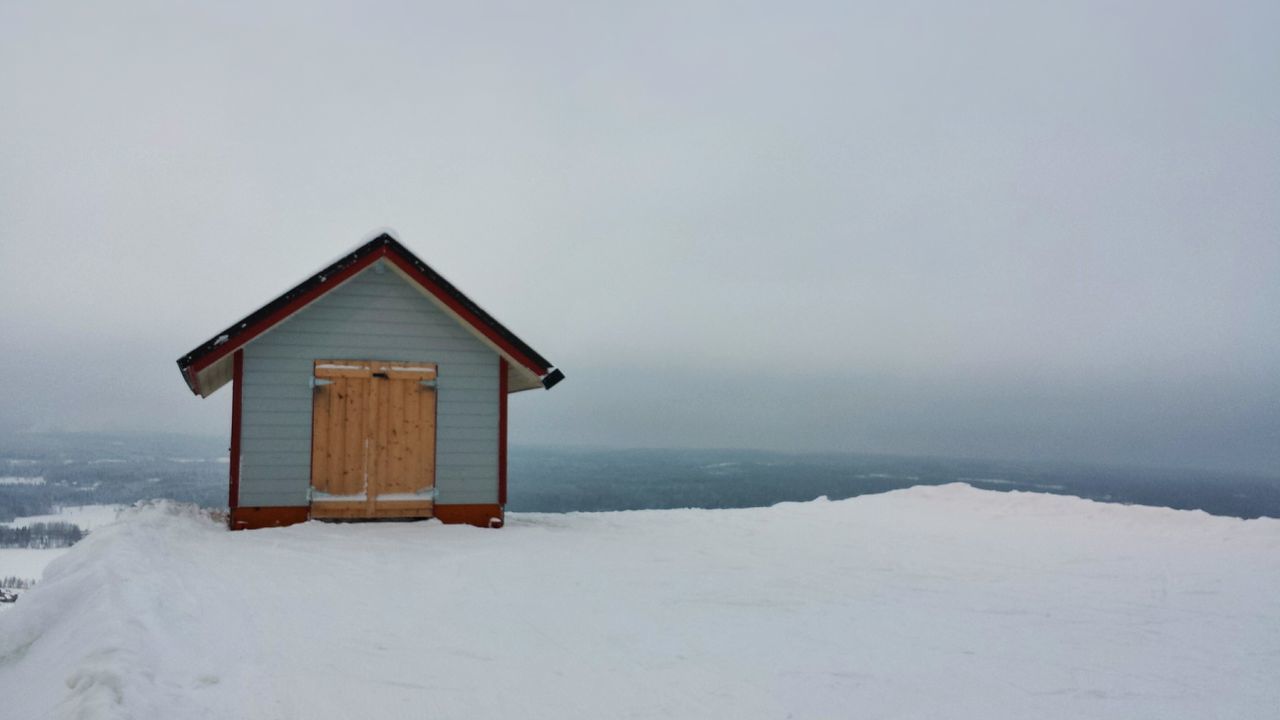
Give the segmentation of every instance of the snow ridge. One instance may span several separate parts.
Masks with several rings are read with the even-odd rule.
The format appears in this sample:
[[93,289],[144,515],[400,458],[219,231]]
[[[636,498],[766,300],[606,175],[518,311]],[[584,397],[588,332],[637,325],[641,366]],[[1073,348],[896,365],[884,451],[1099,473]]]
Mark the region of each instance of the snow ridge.
[[[167,699],[175,698],[171,681],[159,682],[171,672],[164,664],[173,658],[165,654],[166,621],[181,621],[182,594],[173,593],[165,584],[184,570],[180,557],[171,552],[154,552],[157,538],[196,542],[223,534],[222,526],[196,507],[162,500],[121,511],[118,521],[96,531],[49,565],[41,582],[0,624],[0,666],[6,676],[13,664],[32,660],[40,671],[28,674],[22,695],[45,692],[58,699],[52,716],[97,719],[163,717]],[[44,713],[17,713],[14,717],[44,717]],[[44,665],[50,657],[59,660],[55,666]]]
[[854,710],[868,717],[1269,718],[1280,705],[1280,521],[1227,519],[1201,513],[1097,503],[1064,496],[984,491],[959,484],[753,509],[509,515],[506,529],[494,531],[436,523],[308,524],[235,534],[194,508],[167,503],[127,511],[49,566],[45,580],[0,617],[0,694],[13,718],[348,718],[352,717],[713,718],[846,717]]

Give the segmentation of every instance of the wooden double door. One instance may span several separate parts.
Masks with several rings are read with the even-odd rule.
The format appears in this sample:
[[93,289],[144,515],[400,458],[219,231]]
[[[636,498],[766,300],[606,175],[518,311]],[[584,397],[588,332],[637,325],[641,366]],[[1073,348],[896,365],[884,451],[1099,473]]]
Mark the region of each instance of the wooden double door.
[[311,471],[311,517],[319,518],[432,517],[435,475],[437,365],[430,363],[353,360],[318,360],[314,363]]

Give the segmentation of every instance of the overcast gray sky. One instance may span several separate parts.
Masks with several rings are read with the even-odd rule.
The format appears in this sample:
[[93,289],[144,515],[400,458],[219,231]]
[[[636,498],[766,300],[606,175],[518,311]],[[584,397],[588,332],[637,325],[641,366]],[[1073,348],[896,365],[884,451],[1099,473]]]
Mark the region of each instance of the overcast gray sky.
[[393,226],[406,244],[562,368],[569,379],[555,390],[515,396],[510,437],[517,443],[847,450],[1200,466],[1280,474],[1280,2],[846,3],[32,3],[3,0],[0,16],[0,428],[228,432],[229,391],[203,401],[189,395],[173,361],[382,226]]

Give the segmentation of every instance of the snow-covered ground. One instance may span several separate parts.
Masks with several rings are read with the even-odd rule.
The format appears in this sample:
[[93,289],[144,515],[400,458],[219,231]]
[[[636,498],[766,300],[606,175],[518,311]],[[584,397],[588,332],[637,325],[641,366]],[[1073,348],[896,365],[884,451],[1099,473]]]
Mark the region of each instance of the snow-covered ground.
[[[15,577],[23,580],[32,581],[40,578],[46,566],[58,557],[67,552],[69,548],[36,549],[32,548],[0,548],[0,578]],[[14,603],[0,603],[0,614],[15,607]],[[23,589],[9,588],[20,595],[27,591]]]
[[43,476],[0,476],[0,485],[26,485],[35,486],[44,485],[46,481]]
[[0,548],[0,577],[16,577],[24,579],[38,580],[48,564],[58,557],[70,550],[70,548],[50,548],[46,549],[28,548]]
[[[75,524],[86,532],[114,522],[118,514],[125,506],[115,505],[63,506],[56,514],[20,517],[0,525],[11,527],[24,527],[43,522],[66,522]],[[0,548],[0,577],[15,577],[27,580],[38,580],[49,563],[67,552],[71,548],[51,548],[45,549],[23,548]],[[0,612],[12,608],[11,604],[0,604]]]
[[195,511],[169,507],[125,511],[122,522],[102,528],[49,566],[44,581],[0,617],[0,692],[6,716],[112,718],[811,718],[1275,718],[1280,707],[1280,521],[1218,518],[1201,513],[1103,504],[1054,495],[991,492],[955,485],[759,509],[653,511],[559,515],[511,515],[506,529],[485,530],[433,523],[309,524],[282,529],[229,533]]
[[9,522],[0,524],[12,527],[26,527],[36,523],[64,522],[78,525],[80,529],[87,532],[115,521],[120,511],[127,506],[121,505],[86,505],[61,507],[57,513],[42,515],[19,517]]

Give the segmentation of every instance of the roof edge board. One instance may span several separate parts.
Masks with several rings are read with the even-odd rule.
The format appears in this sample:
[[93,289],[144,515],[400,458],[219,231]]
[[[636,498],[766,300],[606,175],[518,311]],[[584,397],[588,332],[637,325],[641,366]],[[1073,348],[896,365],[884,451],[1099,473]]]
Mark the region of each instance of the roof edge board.
[[394,262],[388,262],[390,269],[416,290],[448,317],[460,325],[492,351],[507,360],[513,372],[522,372],[533,378],[537,383],[546,372],[540,373],[530,367],[518,357],[502,347],[464,318],[433,292],[429,288],[425,287],[402,268]]
[[[351,251],[178,359],[177,364],[189,388],[196,395],[207,397],[217,391],[225,382],[208,389],[199,379],[206,370],[377,262],[386,257],[389,266],[488,346],[535,382],[527,390],[541,385],[549,389],[564,376],[552,364],[385,231]],[[544,381],[556,376],[550,384]]]
[[461,322],[486,338],[509,359],[529,369],[540,377],[549,372],[553,365],[516,336],[486,311],[406,249],[397,243],[390,247],[387,257],[392,267],[402,272],[413,285],[417,286],[444,306]]
[[[181,370],[191,367],[197,372],[233,351],[311,302],[335,288],[386,253],[384,246],[375,246],[376,239],[341,258],[243,318],[177,360]],[[328,282],[335,277],[339,281],[334,283]]]

